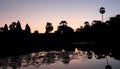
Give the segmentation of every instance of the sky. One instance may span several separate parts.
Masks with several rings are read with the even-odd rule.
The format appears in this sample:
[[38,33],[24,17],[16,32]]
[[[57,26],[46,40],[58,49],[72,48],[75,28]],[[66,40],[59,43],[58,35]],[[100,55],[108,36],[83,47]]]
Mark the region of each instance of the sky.
[[31,29],[33,33],[36,29],[37,31],[38,29],[39,33],[44,33],[45,31],[45,27],[47,22],[51,22],[54,28],[53,32],[57,30],[57,26],[59,25],[60,21],[65,20],[68,22],[68,26],[72,27],[74,30],[79,27],[84,25],[84,22],[87,21],[91,23],[94,20],[101,20],[101,14],[99,12],[99,8],[101,7],[105,7],[106,11],[104,15],[104,21],[108,20],[110,16],[111,17],[116,16],[118,14],[120,14],[120,0],[0,0],[0,27],[2,27],[6,24],[10,25],[13,22],[17,22],[19,20],[21,23],[23,30],[24,30],[26,24],[30,24],[28,25],[32,28]]

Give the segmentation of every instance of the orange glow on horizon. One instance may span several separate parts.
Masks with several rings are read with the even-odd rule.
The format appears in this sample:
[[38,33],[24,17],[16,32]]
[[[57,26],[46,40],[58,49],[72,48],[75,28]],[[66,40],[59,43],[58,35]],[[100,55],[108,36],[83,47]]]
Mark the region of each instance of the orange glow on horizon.
[[19,20],[21,23],[23,29],[24,29],[26,24],[28,23],[31,29],[32,33],[36,30],[38,30],[40,34],[45,32],[45,27],[47,22],[53,23],[52,24],[54,28],[53,32],[57,30],[57,26],[59,26],[59,22],[63,20],[66,20],[68,22],[68,26],[72,27],[74,30],[80,27],[81,26],[83,26],[85,21],[88,21],[90,23],[94,20],[101,20],[101,14],[99,13],[99,9],[102,5],[103,6],[106,8],[106,13],[104,15],[104,21],[106,21],[110,17],[114,15],[119,14],[120,7],[119,6],[120,1],[116,0],[117,1],[109,0],[93,0],[95,1],[87,0],[28,0],[30,1],[24,0],[19,0],[21,1],[13,0],[14,1],[8,0],[4,0],[0,1],[0,22],[0,27],[2,27],[5,25],[3,24],[8,24],[8,25],[15,21],[15,22]]

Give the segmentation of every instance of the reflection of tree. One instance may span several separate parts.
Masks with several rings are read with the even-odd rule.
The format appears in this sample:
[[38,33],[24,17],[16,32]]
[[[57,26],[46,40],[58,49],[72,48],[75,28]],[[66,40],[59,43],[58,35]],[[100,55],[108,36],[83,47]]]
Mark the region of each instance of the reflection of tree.
[[11,62],[10,66],[11,65],[12,68],[13,66],[13,69],[18,69],[16,68],[21,66],[21,61],[20,57],[15,56],[17,57],[12,57],[10,58]]
[[22,56],[24,55],[17,57],[18,56],[12,57],[11,57],[3,59],[0,60],[0,66],[6,68],[7,66],[11,66],[13,69],[17,69],[18,67],[23,66],[25,67],[29,65],[35,65],[33,66],[38,67],[43,64],[48,64],[46,65],[54,63],[57,61],[60,61],[62,58],[62,62],[65,64],[68,64],[70,61],[69,55],[71,55],[67,52],[62,53],[64,52],[50,52],[44,53],[45,52],[41,53],[45,55],[42,55],[38,53],[34,53],[34,57],[32,53],[32,55],[26,55]]
[[70,56],[69,52],[62,52],[61,58],[62,56],[62,61],[64,64],[68,64],[70,61],[70,59],[69,54]]
[[2,69],[7,69],[7,67],[5,66],[3,66]]
[[55,63],[55,61],[56,53],[52,52],[49,53],[49,51],[46,55],[45,60],[44,58],[45,63],[49,64],[54,63]]
[[70,58],[68,57],[64,57],[62,61],[64,64],[68,64],[70,62]]
[[92,59],[93,55],[91,51],[88,51],[87,53],[87,57],[88,59]]
[[[17,68],[22,66],[26,67],[27,66],[32,65],[36,67],[38,67],[45,64],[47,65],[56,63],[57,62],[62,62],[64,64],[69,64],[71,60],[77,59],[79,60],[83,60],[83,61],[87,59],[92,59],[94,52],[90,51],[81,51],[73,52],[63,51],[65,52],[59,51],[51,51],[47,52],[33,53],[32,54],[24,55],[17,57],[18,56],[5,58],[4,59],[0,59],[0,67],[1,67],[5,68],[9,66],[13,68],[13,69],[17,69]],[[107,69],[111,69],[113,68],[109,65],[107,56],[103,55],[100,55],[96,54],[97,58],[96,56],[96,60],[104,58],[106,58],[107,65],[104,67]],[[76,58],[77,57],[79,58]]]

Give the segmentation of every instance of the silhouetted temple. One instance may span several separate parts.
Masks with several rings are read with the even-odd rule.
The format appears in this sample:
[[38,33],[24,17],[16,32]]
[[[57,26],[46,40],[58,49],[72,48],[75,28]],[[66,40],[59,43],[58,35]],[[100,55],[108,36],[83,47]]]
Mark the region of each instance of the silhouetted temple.
[[119,35],[120,29],[120,15],[116,15],[115,17],[110,17],[109,21],[103,22],[96,20],[94,20],[90,26],[90,23],[86,21],[84,24],[84,26],[80,26],[80,28],[77,28],[75,32],[71,27],[66,24],[69,24],[65,21],[61,21],[60,24],[57,29],[54,33],[50,33],[53,29],[52,23],[48,22],[47,23],[45,29],[46,29],[45,33],[39,33],[37,30],[33,33],[31,33],[31,29],[29,25],[27,23],[24,31],[21,27],[21,25],[20,21],[16,22],[11,22],[13,23],[8,26],[6,23],[4,27],[0,27],[0,44],[1,42],[0,51],[2,52],[6,52],[6,51],[10,52],[14,53],[12,52],[20,53],[22,50],[23,54],[25,52],[34,51],[38,51],[40,49],[46,50],[53,49],[73,48],[76,47],[87,47],[88,49],[88,46],[94,48],[104,47],[113,46],[108,48],[118,47],[113,45],[119,45],[120,37],[120,33]]

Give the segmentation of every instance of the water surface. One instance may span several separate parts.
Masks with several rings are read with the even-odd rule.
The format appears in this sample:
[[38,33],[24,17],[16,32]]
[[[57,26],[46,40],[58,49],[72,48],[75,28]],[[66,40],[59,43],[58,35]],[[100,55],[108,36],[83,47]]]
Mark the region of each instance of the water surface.
[[115,58],[119,58],[120,57],[115,57],[114,58],[113,53],[105,54],[96,54],[96,52],[92,51],[83,51],[79,49],[75,48],[75,51],[64,51],[66,50],[58,51],[45,51],[35,52],[25,55],[16,56],[12,56],[4,58],[1,58],[0,61],[0,69],[105,69],[108,64],[111,68],[112,69],[120,69],[120,60]]

